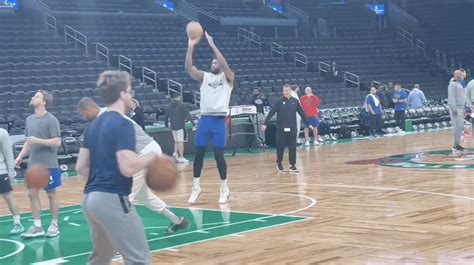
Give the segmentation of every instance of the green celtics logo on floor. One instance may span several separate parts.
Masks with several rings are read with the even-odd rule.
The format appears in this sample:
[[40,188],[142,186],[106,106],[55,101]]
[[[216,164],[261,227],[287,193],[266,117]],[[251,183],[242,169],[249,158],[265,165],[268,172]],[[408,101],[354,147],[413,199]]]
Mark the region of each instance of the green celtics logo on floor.
[[378,159],[359,161],[352,161],[347,163],[352,164],[376,164],[385,166],[407,168],[441,169],[474,169],[474,149],[467,149],[462,152],[453,152],[449,150],[431,151],[407,154],[397,155],[390,156]]

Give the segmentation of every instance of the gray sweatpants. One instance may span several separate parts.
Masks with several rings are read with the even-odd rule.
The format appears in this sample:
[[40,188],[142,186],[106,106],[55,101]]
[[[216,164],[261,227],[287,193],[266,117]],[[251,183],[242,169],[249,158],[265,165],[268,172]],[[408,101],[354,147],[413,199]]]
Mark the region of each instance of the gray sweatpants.
[[149,249],[147,242],[143,225],[133,205],[129,202],[128,198],[114,194],[102,192],[92,192],[85,195],[82,204],[83,210],[89,225],[91,235],[93,243],[93,251],[89,259],[88,265],[101,265],[110,264],[112,259],[119,250],[126,265],[144,265],[151,264]]
[[256,134],[257,143],[260,144],[264,144],[266,140],[265,139],[265,131],[261,129],[263,124],[264,126],[265,116],[263,113],[258,113],[255,115],[250,115],[250,118],[253,124],[254,130],[255,136]]
[[450,117],[451,121],[454,131],[454,145],[459,145],[461,140],[462,133],[464,128],[464,109],[457,108],[457,115],[453,115],[451,108],[450,111]]

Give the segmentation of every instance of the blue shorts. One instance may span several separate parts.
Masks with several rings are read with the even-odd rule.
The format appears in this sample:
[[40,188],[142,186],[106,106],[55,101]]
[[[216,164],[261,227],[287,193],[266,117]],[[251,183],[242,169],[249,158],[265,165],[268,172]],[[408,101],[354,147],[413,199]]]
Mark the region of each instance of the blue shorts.
[[213,147],[220,148],[224,148],[226,145],[226,116],[201,116],[199,120],[195,134],[195,147],[206,147],[211,139]]
[[48,185],[44,190],[47,192],[51,191],[61,186],[61,173],[59,168],[51,168],[49,169],[50,175],[50,181]]
[[319,126],[320,122],[319,118],[315,117],[307,117],[305,121],[304,122],[304,127],[307,128],[311,125],[311,126],[315,127],[315,128]]

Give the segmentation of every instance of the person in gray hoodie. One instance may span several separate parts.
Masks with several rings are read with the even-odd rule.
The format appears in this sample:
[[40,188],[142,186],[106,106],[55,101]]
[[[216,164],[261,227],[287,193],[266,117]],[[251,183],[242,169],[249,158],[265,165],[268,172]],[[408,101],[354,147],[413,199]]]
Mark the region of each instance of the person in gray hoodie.
[[13,216],[13,228],[10,232],[11,235],[16,235],[24,232],[24,228],[21,223],[20,220],[19,210],[11,193],[12,190],[11,183],[16,175],[14,159],[13,158],[13,148],[7,131],[1,128],[0,129],[0,194],[4,199],[8,206],[10,211]]
[[460,145],[461,136],[464,128],[464,109],[466,101],[466,93],[464,88],[462,87],[461,82],[464,78],[464,74],[461,70],[456,70],[453,75],[455,76],[450,80],[448,88],[448,105],[450,113],[451,122],[453,126],[454,130],[454,142],[453,151],[464,151],[464,147]]

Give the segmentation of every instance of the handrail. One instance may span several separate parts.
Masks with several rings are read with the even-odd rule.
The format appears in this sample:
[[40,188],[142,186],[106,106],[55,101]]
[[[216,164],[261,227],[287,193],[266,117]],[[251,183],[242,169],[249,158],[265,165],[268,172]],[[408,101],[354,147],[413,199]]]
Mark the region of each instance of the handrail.
[[439,49],[436,49],[435,53],[436,59],[436,64],[441,67],[441,58]]
[[277,54],[281,55],[282,60],[284,60],[284,46],[281,45],[275,42],[272,42],[271,45],[271,52],[273,56],[273,53],[277,53]]
[[345,72],[344,73],[344,79],[345,81],[350,83],[355,84],[360,88],[360,76],[359,76],[355,74],[347,71]]
[[50,31],[50,30],[54,30],[54,34],[57,35],[57,22],[55,17],[48,13],[47,13],[45,17],[47,30]]
[[305,11],[304,11],[301,9],[295,6],[290,4],[291,3],[287,3],[286,6],[291,8],[293,10],[297,12],[295,13],[299,13],[299,14],[304,16],[306,17],[310,17],[310,15]]
[[238,39],[239,43],[241,38],[249,42],[249,46],[250,46],[252,42],[258,45],[261,51],[262,49],[262,37],[244,28],[240,27],[238,29]]
[[[109,69],[110,65],[110,57],[109,48],[106,46],[102,44],[98,43],[96,43],[96,60],[99,61],[100,57],[104,57],[106,59],[107,63],[107,66]],[[105,50],[105,52],[101,51],[100,50],[99,48],[102,48],[102,50]]]
[[405,42],[409,42],[411,47],[413,47],[413,34],[412,34],[401,27],[399,25],[397,28],[397,37],[400,36],[404,41]]
[[49,5],[48,5],[40,0],[37,0],[38,3],[44,8],[48,10],[50,10],[50,9]]
[[219,17],[209,12],[202,9],[195,5],[184,0],[182,2],[182,4],[188,5],[188,6],[202,14],[207,16],[212,19],[219,21],[220,19]]
[[[195,91],[194,94],[194,101],[197,106],[201,101],[200,100],[201,93],[199,91]],[[199,95],[199,100],[198,98]]]
[[[145,67],[142,67],[142,82],[145,83],[146,83],[146,80],[148,80],[154,83],[154,88],[157,89],[157,73],[149,68]],[[152,74],[153,76],[153,78],[152,78],[146,75],[148,74]]]
[[331,65],[328,63],[320,61],[318,64],[318,67],[319,73],[324,72],[322,73],[326,73],[330,72],[331,68]]
[[[178,93],[180,95],[181,99],[182,100],[183,100],[183,96],[182,98],[183,92],[183,85],[173,80],[169,79],[168,78],[167,83],[168,97],[171,97],[171,92]],[[174,89],[172,87],[172,85],[178,86],[178,89],[180,90]]]
[[[132,60],[129,58],[125,56],[121,55],[119,55],[119,70],[122,70],[122,67],[128,70],[131,75],[133,75],[133,67]],[[123,62],[127,62],[130,64],[128,65],[127,65]]]
[[[65,25],[64,27],[64,31],[65,43],[68,43],[68,37],[74,40],[75,48],[80,48],[78,47],[79,45],[77,44],[81,44],[83,45],[85,49],[86,55],[88,55],[88,47],[87,36],[74,28],[68,25]],[[82,39],[78,38],[80,37],[84,38]]]
[[377,87],[377,88],[383,85],[383,86],[387,86],[383,83],[375,80],[372,80],[371,83],[371,87]]
[[447,70],[448,70],[448,66],[447,55],[445,54],[443,54],[443,68]]
[[419,39],[417,39],[416,44],[416,53],[419,54],[420,54],[420,50],[422,55],[423,53],[423,56],[426,56],[425,44],[426,43]]
[[301,53],[297,52],[295,52],[294,55],[294,62],[296,67],[298,64],[299,63],[305,65],[308,70],[309,65],[308,58],[307,56]]

